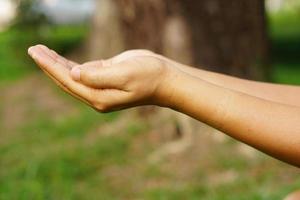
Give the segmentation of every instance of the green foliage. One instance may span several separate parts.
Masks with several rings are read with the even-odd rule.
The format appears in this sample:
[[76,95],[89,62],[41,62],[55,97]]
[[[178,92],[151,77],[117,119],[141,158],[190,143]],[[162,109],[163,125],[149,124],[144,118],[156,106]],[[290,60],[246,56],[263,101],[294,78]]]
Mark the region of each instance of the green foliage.
[[[0,178],[0,199],[75,199],[80,195],[80,191],[77,191],[77,187],[80,187],[80,183],[92,184],[94,180],[97,170],[101,174],[102,169],[112,164],[125,164],[126,160],[129,138],[123,137],[107,137],[94,141],[89,146],[76,137],[80,137],[94,127],[93,125],[102,123],[107,120],[112,120],[117,117],[117,113],[111,114],[105,118],[89,109],[85,108],[81,110],[80,115],[72,116],[65,120],[57,122],[46,116],[42,119],[33,118],[24,127],[19,130],[22,134],[17,138],[5,145],[0,146],[0,161],[1,165]],[[104,178],[99,175],[96,180],[99,187],[103,184],[105,186]],[[92,195],[85,194],[84,196],[88,196]]]
[[12,26],[7,30],[0,33],[0,84],[3,84],[4,81],[15,80],[22,77],[36,69],[35,65],[27,55],[27,51],[28,47],[39,43],[44,44],[54,49],[60,53],[65,54],[81,44],[87,33],[88,27],[82,24],[69,26],[65,25],[54,25],[50,23],[44,15],[37,11],[34,7],[38,2],[37,0],[16,0],[18,3],[18,14]]
[[[192,177],[176,176],[177,171],[170,169],[164,170],[164,164],[157,166],[148,165],[145,157],[149,155],[148,148],[149,144],[145,142],[140,149],[133,151],[137,144],[135,138],[141,137],[146,138],[147,127],[138,122],[130,122],[122,133],[98,137],[89,134],[102,124],[118,120],[118,113],[101,115],[82,105],[80,106],[70,101],[79,111],[58,121],[50,117],[46,113],[42,112],[31,115],[18,127],[10,132],[10,139],[0,138],[0,199],[22,200],[29,199],[37,200],[42,199],[126,199],[172,200],[181,199],[238,200],[265,200],[282,199],[288,193],[300,187],[300,180],[297,180],[297,171],[263,156],[253,161],[232,151],[233,142],[215,147],[210,155],[211,161],[202,160],[202,167],[196,170]],[[24,75],[29,74],[36,69],[26,54],[27,47],[33,44],[40,43],[46,44],[62,53],[67,53],[80,43],[86,34],[87,27],[83,26],[46,26],[42,25],[34,28],[23,28],[16,26],[0,34],[0,83],[6,82],[8,87],[16,80],[20,80]],[[300,32],[297,15],[282,14],[270,17],[270,24],[273,46],[274,70],[273,77],[277,82],[292,83],[300,83],[299,75],[300,71],[299,52]],[[214,185],[211,180],[211,176],[230,170],[236,173],[237,178],[231,181],[223,182]],[[2,135],[3,127],[0,120],[0,131]],[[0,102],[0,114],[3,108]]]
[[274,64],[273,67],[273,78],[275,81],[279,83],[290,84],[300,85],[300,76],[299,78],[300,70],[300,60],[299,63],[286,64],[282,63]]
[[299,27],[300,15],[297,9],[294,11],[285,11],[278,13],[269,15],[269,19],[270,33],[272,45],[271,51],[273,66],[273,80],[280,83],[300,84],[300,75],[299,77],[300,69],[300,25]]
[[87,33],[88,28],[84,25],[78,25],[74,26],[44,26],[28,29],[30,28],[23,29],[19,27],[13,27],[3,32],[0,32],[0,73],[0,83],[4,81],[13,80],[20,78],[36,69],[35,65],[32,61],[27,54],[27,50],[29,46],[41,43],[46,45],[56,50],[60,53],[64,54],[68,52],[81,44]]
[[35,5],[40,1],[36,0],[14,0],[18,3],[17,14],[18,12],[17,16],[14,21],[13,26],[16,27],[24,29],[30,29],[34,27],[38,27],[46,24],[50,24],[49,20],[47,18],[44,14],[39,12],[35,9],[34,10],[34,5]]

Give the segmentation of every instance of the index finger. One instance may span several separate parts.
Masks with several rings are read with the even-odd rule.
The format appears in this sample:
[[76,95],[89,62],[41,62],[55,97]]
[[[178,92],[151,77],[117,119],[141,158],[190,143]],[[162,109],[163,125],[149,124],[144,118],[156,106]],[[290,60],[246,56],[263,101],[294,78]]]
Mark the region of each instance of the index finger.
[[46,46],[42,45],[36,45],[36,47],[41,48],[44,52],[45,53],[52,58],[58,62],[65,66],[69,69],[71,69],[75,66],[79,65],[79,64],[64,57],[60,55],[56,52],[54,50],[50,49]]

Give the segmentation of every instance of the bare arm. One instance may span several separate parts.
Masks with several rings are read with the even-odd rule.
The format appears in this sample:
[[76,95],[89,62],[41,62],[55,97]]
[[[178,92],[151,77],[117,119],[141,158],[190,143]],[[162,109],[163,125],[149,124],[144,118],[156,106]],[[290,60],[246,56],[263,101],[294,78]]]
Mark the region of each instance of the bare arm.
[[157,54],[148,51],[142,50],[138,50],[137,53],[141,53],[157,58],[164,60],[171,65],[190,75],[191,75],[216,85],[233,90],[261,98],[266,100],[273,101],[279,103],[300,107],[300,86],[296,86],[279,84],[270,83],[254,81],[239,78],[218,73],[208,71],[193,67],[188,66],[177,62]]
[[182,71],[188,74],[196,77],[216,85],[233,90],[254,96],[279,103],[291,105],[300,107],[300,86],[293,86],[289,85],[277,84],[262,82],[253,81],[239,78],[218,73],[208,71],[188,66],[171,60],[159,55],[155,54],[155,56],[165,60],[175,66]]
[[[44,47],[38,46],[30,49],[29,53],[43,70],[66,91],[101,112],[106,112],[142,105],[153,104],[168,107],[187,114],[212,126],[243,142],[248,144],[266,153],[296,166],[300,166],[300,108],[292,104],[288,105],[284,100],[281,104],[276,93],[280,91],[272,93],[278,99],[274,102],[270,95],[264,97],[264,91],[258,92],[263,96],[247,94],[244,90],[240,92],[237,88],[224,87],[207,79],[214,79],[207,74],[206,80],[185,72],[173,63],[147,53],[132,51],[121,54],[109,60],[95,61],[83,64],[72,68],[61,58]],[[242,79],[234,84],[247,84]],[[287,93],[283,88],[280,95]],[[250,87],[242,86],[251,92]],[[257,91],[262,87],[255,87]]]
[[275,157],[295,165],[300,166],[300,108],[295,106],[286,105],[259,98],[218,86],[186,74],[179,74],[176,82],[169,91],[173,91],[171,95],[169,107],[189,115],[218,129],[239,140]]
[[292,105],[300,107],[300,86],[295,86],[269,83],[247,80],[221,74],[207,71],[186,66],[182,66],[181,69],[186,72],[204,80],[223,87],[241,92],[268,100],[280,103]]

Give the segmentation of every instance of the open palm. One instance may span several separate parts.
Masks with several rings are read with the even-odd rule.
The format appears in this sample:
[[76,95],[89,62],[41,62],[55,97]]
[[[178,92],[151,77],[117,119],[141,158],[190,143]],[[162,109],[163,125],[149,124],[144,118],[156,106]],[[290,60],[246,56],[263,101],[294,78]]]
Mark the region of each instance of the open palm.
[[61,56],[55,52],[42,45],[39,45],[29,48],[28,52],[34,60],[48,76],[52,79],[63,89],[70,94],[86,103],[99,111],[104,112],[126,108],[140,105],[151,104],[160,104],[162,97],[165,93],[161,91],[166,88],[164,82],[169,73],[169,69],[163,60],[156,56],[152,52],[141,50],[128,51],[108,60],[99,60],[85,63],[80,65]]

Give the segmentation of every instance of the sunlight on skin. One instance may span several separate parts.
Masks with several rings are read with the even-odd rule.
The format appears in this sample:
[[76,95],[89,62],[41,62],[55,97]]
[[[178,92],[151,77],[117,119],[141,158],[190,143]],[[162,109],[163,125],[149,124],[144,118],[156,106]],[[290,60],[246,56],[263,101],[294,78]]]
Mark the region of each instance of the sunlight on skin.
[[72,80],[70,76],[69,76],[71,68],[77,64],[73,62],[71,62],[55,53],[53,50],[51,51],[46,47],[42,45],[36,45],[38,46],[31,47],[28,49],[28,53],[47,75],[57,84],[64,90],[73,96],[86,103],[90,105],[86,98],[82,97],[85,89],[85,94],[87,93],[87,89],[84,85],[76,83],[76,82]]
[[29,49],[29,53],[40,67],[60,86],[67,92],[83,101],[100,112],[107,112],[143,105],[156,105],[170,108],[186,114],[219,130],[238,140],[248,144],[266,153],[296,166],[300,166],[300,109],[299,105],[300,99],[300,87],[287,86],[249,81],[219,74],[191,68],[148,51],[140,50],[134,50],[125,52],[108,60],[99,60],[85,63],[79,65],[60,56],[53,51],[42,45],[37,45]]
[[300,190],[296,191],[288,195],[284,200],[300,200]]
[[39,45],[29,48],[28,52],[35,61],[41,68],[44,71],[66,91],[87,103],[94,108],[102,112],[112,111],[135,106],[149,104],[153,99],[154,93],[162,81],[164,74],[160,72],[163,68],[159,60],[148,59],[148,62],[153,64],[149,67],[144,69],[139,66],[141,66],[139,58],[147,59],[146,56],[141,56],[134,51],[121,54],[109,60],[102,60],[89,62],[79,65],[60,56],[52,50],[42,45]]

